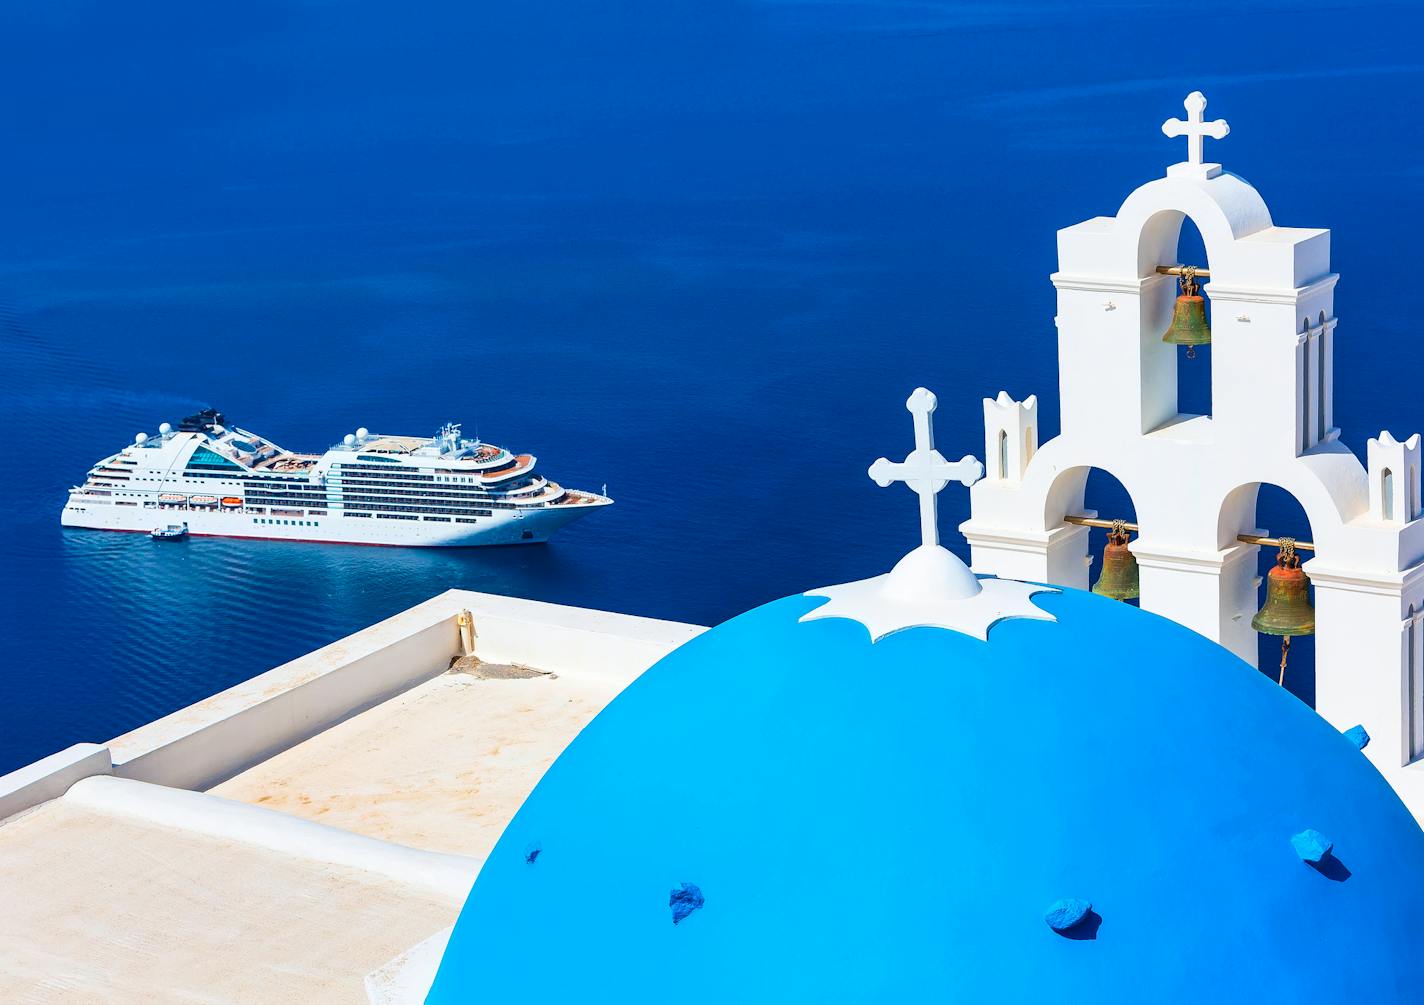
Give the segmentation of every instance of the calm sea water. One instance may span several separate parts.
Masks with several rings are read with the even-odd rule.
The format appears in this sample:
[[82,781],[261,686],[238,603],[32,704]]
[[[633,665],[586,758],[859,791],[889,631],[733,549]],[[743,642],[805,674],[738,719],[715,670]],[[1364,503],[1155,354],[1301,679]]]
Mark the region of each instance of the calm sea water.
[[[1234,130],[1213,152],[1263,191],[1279,224],[1333,227],[1338,286],[1337,417],[1355,450],[1383,426],[1407,434],[1424,425],[1415,401],[1419,286],[1399,232],[1421,219],[1424,173],[1413,112],[1424,76],[1415,5],[1284,3],[953,4],[928,2],[318,3],[123,5],[58,1],[6,10],[4,155],[0,157],[0,452],[5,660],[0,682],[0,771],[81,739],[102,741],[454,586],[711,624],[770,598],[884,571],[916,538],[915,504],[905,492],[877,490],[863,473],[871,458],[909,448],[905,393],[919,383],[939,392],[939,443],[946,453],[982,452],[980,398],[1002,389],[1042,398],[1046,434],[1057,424],[1053,307],[1054,229],[1115,209],[1125,194],[1182,155],[1157,129],[1198,86]],[[575,486],[607,486],[619,505],[574,525],[544,548],[432,551],[205,540],[161,547],[143,537],[60,529],[65,489],[134,434],[207,403],[291,448],[320,450],[354,427],[425,434],[451,419],[498,443],[537,453],[548,474]],[[1278,533],[1310,534],[1294,501],[1264,493],[1260,523]],[[1130,516],[1130,502],[1107,480],[1091,485],[1090,505]],[[967,493],[951,487],[941,506],[946,524],[967,516]],[[1296,656],[1303,696],[1312,692],[1308,644]]]

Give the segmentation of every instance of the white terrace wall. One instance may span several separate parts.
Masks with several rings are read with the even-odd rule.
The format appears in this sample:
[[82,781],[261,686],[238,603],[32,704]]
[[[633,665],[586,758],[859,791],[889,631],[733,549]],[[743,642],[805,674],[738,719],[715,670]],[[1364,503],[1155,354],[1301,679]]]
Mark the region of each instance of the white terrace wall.
[[107,745],[80,744],[0,777],[0,820],[65,793],[75,782],[90,775],[107,774],[179,788],[204,789],[445,671],[462,649],[456,619],[463,609],[473,612],[477,655],[488,661],[518,663],[565,674],[610,673],[633,677],[702,631],[703,627],[456,590],[452,590],[380,623],[110,741]]
[[699,627],[456,590],[452,590],[380,623],[111,741],[116,775],[185,788],[207,788],[363,710],[373,706],[445,671],[461,650],[456,617],[467,607],[474,615],[477,654],[490,661],[526,663],[544,670],[594,672],[613,667],[645,669],[672,648],[701,631]]

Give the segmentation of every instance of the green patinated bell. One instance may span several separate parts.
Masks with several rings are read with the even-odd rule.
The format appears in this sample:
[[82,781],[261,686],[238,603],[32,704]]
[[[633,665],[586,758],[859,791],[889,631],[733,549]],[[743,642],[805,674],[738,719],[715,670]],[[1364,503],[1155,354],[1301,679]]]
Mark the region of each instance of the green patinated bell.
[[1266,601],[1252,620],[1252,628],[1263,634],[1285,637],[1315,634],[1315,613],[1308,592],[1308,576],[1301,570],[1299,557],[1292,552],[1283,551],[1278,557],[1276,566],[1268,573]]
[[1211,343],[1211,333],[1205,309],[1205,299],[1199,295],[1182,295],[1177,298],[1171,323],[1162,339],[1166,343],[1189,346],[1206,345]]
[[1128,535],[1124,533],[1109,533],[1107,545],[1104,550],[1101,575],[1092,589],[1093,593],[1124,601],[1139,598],[1139,567],[1128,545]]

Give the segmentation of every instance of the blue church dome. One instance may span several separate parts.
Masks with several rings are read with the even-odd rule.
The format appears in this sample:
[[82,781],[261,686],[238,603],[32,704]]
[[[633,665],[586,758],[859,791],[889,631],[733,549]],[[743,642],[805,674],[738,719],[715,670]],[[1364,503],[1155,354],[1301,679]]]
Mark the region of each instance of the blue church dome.
[[802,618],[837,601],[804,594],[772,602],[705,633],[651,667],[575,739],[513,819],[468,896],[431,993],[430,1002],[1035,1001],[1147,1002],[1416,1000],[1424,981],[1416,924],[1424,897],[1424,833],[1354,742],[1227,650],[1165,619],[1089,593],[1068,590],[1036,593],[1030,604],[1047,617],[1000,620],[982,637],[944,627],[907,627],[877,638],[852,617]]

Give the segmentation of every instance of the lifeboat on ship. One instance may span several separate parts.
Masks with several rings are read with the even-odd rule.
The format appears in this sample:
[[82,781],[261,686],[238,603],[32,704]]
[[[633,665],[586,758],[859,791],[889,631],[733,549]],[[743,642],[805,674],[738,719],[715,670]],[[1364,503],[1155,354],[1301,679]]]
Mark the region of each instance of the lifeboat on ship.
[[186,496],[176,493],[161,493],[158,498],[160,502],[170,504],[182,503],[187,501]]
[[230,497],[223,497],[221,501],[223,507],[239,507],[243,505],[243,502],[242,498],[229,496]]
[[219,500],[216,496],[206,495],[194,495],[189,498],[189,502],[193,505],[198,506],[213,506],[217,505]]

